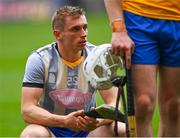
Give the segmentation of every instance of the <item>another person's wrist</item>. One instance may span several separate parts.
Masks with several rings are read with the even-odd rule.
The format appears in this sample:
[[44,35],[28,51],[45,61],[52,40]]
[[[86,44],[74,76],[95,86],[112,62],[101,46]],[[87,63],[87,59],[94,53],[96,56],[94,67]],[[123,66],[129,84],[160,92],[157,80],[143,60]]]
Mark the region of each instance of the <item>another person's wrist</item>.
[[123,20],[119,18],[115,19],[115,20],[111,22],[112,32],[127,32],[125,24]]

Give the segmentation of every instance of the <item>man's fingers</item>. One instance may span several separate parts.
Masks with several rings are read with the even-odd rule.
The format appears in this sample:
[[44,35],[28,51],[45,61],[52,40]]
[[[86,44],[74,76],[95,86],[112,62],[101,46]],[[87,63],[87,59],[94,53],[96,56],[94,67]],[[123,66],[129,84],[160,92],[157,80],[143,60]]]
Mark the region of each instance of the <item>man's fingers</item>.
[[84,116],[84,110],[80,110],[78,111],[70,113],[74,116]]
[[82,118],[84,117],[78,116],[79,121],[80,125],[81,123],[84,128],[87,124],[88,126],[88,121],[87,123],[86,119]]
[[132,44],[133,46],[131,48],[131,54],[135,53],[134,52],[134,43]]
[[131,66],[131,58],[134,51],[134,43],[132,40],[131,43],[129,47],[129,49],[128,47],[125,51],[125,57],[126,67],[128,70]]
[[116,46],[114,46],[112,47],[112,51],[115,55],[119,55],[120,51],[120,47]]
[[99,121],[94,118],[86,116],[84,118],[90,123],[98,123]]

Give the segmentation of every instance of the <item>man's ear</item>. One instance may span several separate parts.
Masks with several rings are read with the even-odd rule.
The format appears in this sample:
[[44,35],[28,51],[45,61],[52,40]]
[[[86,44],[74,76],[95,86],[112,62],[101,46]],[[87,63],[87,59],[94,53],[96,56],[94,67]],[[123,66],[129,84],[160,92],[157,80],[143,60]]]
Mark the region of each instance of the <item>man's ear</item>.
[[62,35],[60,31],[54,30],[53,33],[56,39],[59,40],[62,38]]

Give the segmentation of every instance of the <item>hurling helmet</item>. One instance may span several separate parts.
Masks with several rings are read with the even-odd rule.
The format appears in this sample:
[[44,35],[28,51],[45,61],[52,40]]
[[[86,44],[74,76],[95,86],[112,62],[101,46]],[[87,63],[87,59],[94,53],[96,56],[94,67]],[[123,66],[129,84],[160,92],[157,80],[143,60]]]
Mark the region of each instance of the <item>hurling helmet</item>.
[[85,60],[83,64],[83,72],[88,82],[95,88],[100,90],[105,89],[107,89],[113,86],[111,80],[119,75],[123,71],[118,71],[120,68],[120,70],[124,69],[124,63],[121,57],[114,54],[113,54],[111,46],[111,44],[103,44],[99,46],[98,46],[91,51]]

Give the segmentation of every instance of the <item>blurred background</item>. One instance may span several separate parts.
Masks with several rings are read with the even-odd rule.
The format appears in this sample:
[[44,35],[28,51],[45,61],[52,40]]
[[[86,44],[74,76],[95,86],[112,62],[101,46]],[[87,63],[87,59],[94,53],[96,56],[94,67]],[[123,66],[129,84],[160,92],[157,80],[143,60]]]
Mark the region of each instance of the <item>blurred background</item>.
[[[89,32],[88,41],[96,45],[104,43],[109,43],[111,38],[111,31],[106,13],[104,7],[103,0],[0,0],[0,137],[18,137],[25,126],[26,125],[22,119],[20,111],[21,89],[25,66],[27,58],[32,51],[42,46],[50,43],[56,40],[52,36],[51,23],[51,17],[54,11],[59,7],[66,5],[79,6],[85,9],[88,22],[88,26]],[[157,109],[156,110],[153,121],[154,136],[158,135],[157,134],[158,123],[159,119]],[[101,104],[104,103],[97,92],[98,99],[96,103]]]

